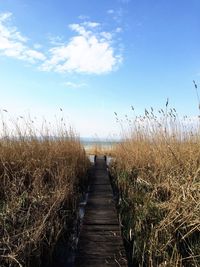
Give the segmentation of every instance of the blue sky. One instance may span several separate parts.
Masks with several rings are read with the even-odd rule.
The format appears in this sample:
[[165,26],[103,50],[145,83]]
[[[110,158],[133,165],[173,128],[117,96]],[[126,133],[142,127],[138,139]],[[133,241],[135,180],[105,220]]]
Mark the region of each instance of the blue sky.
[[[71,124],[81,136],[100,137],[109,137],[118,135],[121,127],[115,122],[114,111],[122,117],[126,114],[132,116],[130,106],[134,106],[137,114],[143,113],[144,109],[152,106],[156,109],[164,107],[167,97],[171,106],[176,108],[179,114],[194,116],[198,114],[198,108],[196,96],[192,80],[196,80],[198,85],[200,78],[200,37],[199,33],[200,25],[200,0],[167,0],[104,0],[100,1],[94,0],[56,0],[34,0],[2,0],[0,4],[0,93],[1,97],[0,110],[7,109],[10,116],[16,117],[20,115],[29,114],[41,121],[44,117],[49,121],[53,121],[56,117],[65,116],[67,123]],[[60,114],[60,106],[63,110],[63,114]]]

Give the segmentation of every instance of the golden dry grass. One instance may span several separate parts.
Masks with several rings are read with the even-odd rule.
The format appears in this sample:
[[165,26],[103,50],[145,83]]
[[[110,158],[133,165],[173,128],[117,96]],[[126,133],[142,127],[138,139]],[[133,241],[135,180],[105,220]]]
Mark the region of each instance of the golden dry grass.
[[149,111],[145,109],[145,116],[136,117],[134,121],[130,122],[130,129],[127,136],[121,144],[116,147],[115,154],[115,160],[111,167],[111,171],[120,194],[120,210],[122,223],[124,226],[124,234],[128,244],[133,263],[137,266],[171,266],[200,266],[200,135],[198,119],[194,122],[189,120],[185,117],[184,120],[180,120],[174,109],[167,110],[167,107],[165,113],[163,110],[159,111],[158,115],[154,115],[153,108]]
[[[84,150],[78,139],[74,134],[72,130],[61,128],[56,137],[49,137],[45,134],[35,135],[31,128],[27,128],[22,130],[17,126],[15,130],[15,135],[9,134],[9,129],[3,121],[4,130],[0,143],[0,266],[40,266],[45,263],[47,267],[50,262],[53,250],[56,243],[62,234],[69,235],[69,230],[76,210],[78,198],[83,189],[84,185],[87,181],[86,175],[89,163]],[[48,132],[46,127],[45,133]]]

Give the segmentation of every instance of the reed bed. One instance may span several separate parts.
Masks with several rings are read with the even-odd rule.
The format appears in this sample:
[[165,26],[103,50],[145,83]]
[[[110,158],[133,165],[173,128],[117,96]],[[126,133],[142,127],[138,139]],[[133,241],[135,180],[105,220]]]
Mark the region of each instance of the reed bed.
[[[153,107],[149,110],[145,110],[145,114],[141,116],[135,116],[131,121],[126,115],[126,126],[121,122],[123,129],[123,142],[115,147],[115,159],[110,167],[113,180],[119,191],[119,209],[123,233],[125,239],[130,262],[135,266],[148,266],[155,267],[167,266],[171,267],[182,266],[188,267],[192,266],[196,267],[200,266],[200,138],[199,117],[190,119],[186,116],[180,119],[175,109],[168,109],[168,100],[165,109],[154,112]],[[116,113],[117,120],[120,121]]]
[[34,130],[32,121],[25,121],[23,129],[15,122],[11,131],[6,123],[2,120],[2,130],[0,142],[0,267],[25,266],[50,266],[54,249],[57,242],[63,234],[66,240],[69,238],[73,220],[76,211],[78,199],[87,182],[87,171],[89,163],[84,150],[78,138],[71,129],[68,129],[60,124],[52,135],[46,123],[41,130]]

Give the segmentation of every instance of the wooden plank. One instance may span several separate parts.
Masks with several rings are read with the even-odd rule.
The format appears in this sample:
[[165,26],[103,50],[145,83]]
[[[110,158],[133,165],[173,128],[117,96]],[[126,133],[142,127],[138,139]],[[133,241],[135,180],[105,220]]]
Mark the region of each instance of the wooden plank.
[[102,257],[95,255],[88,255],[88,257],[87,258],[83,256],[79,257],[79,259],[77,259],[76,266],[79,267],[91,266],[96,267],[113,266],[119,266],[123,267],[127,266],[127,264],[126,259],[120,256],[121,257],[115,256],[117,255],[109,256],[100,256]]
[[94,169],[94,176],[90,187],[88,199],[80,235],[79,240],[77,254],[75,262],[75,267],[93,266],[97,267],[110,266],[127,266],[126,258],[117,215],[113,198],[112,188],[110,182],[105,161],[103,157],[97,157],[96,163]]
[[121,261],[118,260],[114,258],[110,257],[96,258],[98,257],[90,257],[86,259],[85,257],[80,257],[78,262],[77,260],[77,266],[85,267],[89,266],[96,267],[113,266],[127,266],[126,262],[121,260]]
[[120,232],[116,233],[115,234],[115,235],[111,233],[107,234],[101,234],[90,232],[90,235],[83,235],[83,240],[87,242],[89,241],[93,242],[97,242],[98,239],[98,242],[105,242],[113,244],[116,240],[116,236],[120,237]]
[[87,231],[102,232],[115,232],[120,231],[119,226],[118,224],[106,225],[106,228],[105,225],[97,224],[95,225],[94,223],[93,227],[89,226],[85,224],[83,225],[82,225],[81,229],[83,229],[82,233],[81,231],[81,236],[83,231],[89,232]]

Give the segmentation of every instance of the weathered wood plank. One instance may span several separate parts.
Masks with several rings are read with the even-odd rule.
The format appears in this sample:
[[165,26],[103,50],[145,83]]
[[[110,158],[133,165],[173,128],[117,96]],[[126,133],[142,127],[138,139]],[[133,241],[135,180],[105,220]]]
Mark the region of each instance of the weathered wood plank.
[[94,176],[90,187],[88,200],[79,239],[77,255],[75,262],[75,267],[93,266],[97,267],[110,266],[127,266],[126,258],[118,220],[114,202],[112,190],[108,174],[105,160],[101,157],[97,157],[94,172]]

